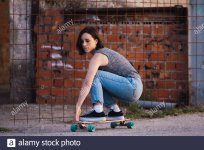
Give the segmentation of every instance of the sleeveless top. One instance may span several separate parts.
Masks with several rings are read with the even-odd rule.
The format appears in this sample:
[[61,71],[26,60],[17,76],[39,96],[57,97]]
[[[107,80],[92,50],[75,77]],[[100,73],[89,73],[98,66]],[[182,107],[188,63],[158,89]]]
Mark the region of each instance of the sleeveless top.
[[126,58],[117,52],[107,48],[102,48],[97,50],[96,51],[95,49],[94,54],[99,53],[101,53],[107,56],[109,62],[108,65],[104,66],[100,66],[99,69],[100,70],[106,71],[109,72],[116,74],[120,76],[127,77],[140,78],[140,76],[133,66],[130,63]]

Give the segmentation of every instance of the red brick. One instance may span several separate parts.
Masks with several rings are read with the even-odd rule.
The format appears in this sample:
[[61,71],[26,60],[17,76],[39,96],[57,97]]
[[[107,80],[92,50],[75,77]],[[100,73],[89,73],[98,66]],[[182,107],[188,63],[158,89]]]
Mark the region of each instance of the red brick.
[[46,43],[47,41],[47,35],[43,34],[39,34],[37,37],[39,42],[40,41],[42,43]]
[[146,51],[151,51],[153,49],[154,50],[152,47],[152,45],[145,45],[143,49],[142,47],[134,48],[136,51],[142,50],[141,51],[144,49]]
[[152,95],[155,97],[160,98],[168,98],[170,93],[169,94],[169,90],[168,90],[160,89],[162,90],[153,91]]
[[[85,59],[84,60],[90,60],[94,56],[91,53],[87,53],[85,56],[85,57],[84,57]],[[83,57],[83,56],[82,56]],[[83,59],[82,59],[83,60]]]
[[36,66],[39,70],[40,67],[42,70],[43,66],[43,61],[38,59],[36,62]]
[[36,101],[38,104],[46,104],[48,99],[49,98],[40,97],[42,96],[37,96]]
[[144,79],[146,78],[146,71],[142,70],[141,69],[140,74],[141,78]]
[[176,89],[181,90],[188,90],[188,82],[184,81],[177,81],[176,84]]
[[57,14],[57,15],[53,17],[54,25],[60,25],[60,26],[65,24],[63,15],[59,14]]
[[[62,104],[64,105],[67,104],[75,104],[71,101],[71,98],[69,97],[61,97],[63,98],[56,97],[55,100],[55,104],[63,105]],[[68,103],[68,102],[69,102],[70,103]],[[71,102],[72,102],[73,103],[71,103]],[[62,109],[63,111],[63,108]]]
[[144,67],[145,70],[152,70],[154,68],[154,64],[151,62],[145,62]]
[[166,64],[166,68],[169,72],[171,70],[175,71],[176,69],[176,63],[168,62]]
[[151,54],[150,60],[153,61],[164,61],[165,59],[165,54],[163,53],[155,53]]
[[160,52],[163,51],[164,53],[164,50],[163,45],[157,43],[153,44],[153,48],[152,46],[153,51],[159,52],[158,51]]
[[80,92],[81,88],[77,88],[79,89],[74,89],[71,91],[72,95],[72,96],[76,97],[74,96],[78,97]]
[[144,70],[144,62],[136,62],[134,63],[134,67],[137,71],[141,70]]
[[76,50],[75,52],[71,51],[73,52],[69,52],[69,57],[72,57],[70,58],[77,60],[75,59],[82,60],[82,57],[86,57],[84,56],[79,55],[79,54]]
[[132,33],[132,29],[131,26],[126,26],[122,28],[122,33],[129,34],[127,33]]
[[36,77],[43,78],[51,78],[52,74],[51,76],[51,71],[47,71],[38,69],[36,73]]
[[[77,34],[73,31],[74,32],[66,32],[64,36],[63,35],[64,41],[68,41],[70,43],[76,43],[76,41],[78,37],[78,35],[75,35]],[[74,46],[75,46],[75,45],[74,44]]]
[[163,25],[156,25],[152,27],[153,34],[158,35],[163,35],[164,33],[165,26]]
[[52,70],[52,78],[63,78],[64,76],[64,72],[66,72],[62,69],[58,69],[56,70]]
[[176,66],[176,70],[181,71],[189,72],[188,71],[188,67],[186,63],[177,63]]
[[57,9],[47,9],[47,10],[43,12],[45,16],[62,16],[63,12],[63,10]]
[[69,78],[67,79],[71,78],[75,78],[74,77],[75,72],[73,70],[69,70],[68,72],[68,70],[64,70],[62,73],[64,74],[62,74],[64,78]]
[[[152,71],[146,70],[148,71],[142,72],[142,76],[145,80],[145,77],[147,79],[151,79],[152,77]],[[140,73],[141,75],[141,72]]]
[[116,51],[125,57],[127,57],[127,51],[122,50],[118,50],[120,51]]
[[172,98],[177,99],[179,98],[179,95],[180,91],[178,90],[170,90],[169,93],[169,98],[172,99]]
[[83,66],[83,62],[74,62],[74,69],[83,69],[84,65]]
[[177,80],[187,80],[188,79],[188,75],[187,72],[173,72],[171,75],[172,79]]
[[89,65],[89,61],[85,61],[85,68],[88,69]]
[[61,41],[62,40],[61,35],[55,34],[51,34],[48,36],[49,38],[48,37],[49,41]]
[[50,91],[52,90],[48,89],[37,89],[37,95],[42,96],[49,96],[50,95]]
[[47,16],[45,17],[44,18],[44,24],[47,25],[54,23],[52,21],[52,17],[48,16]]
[[84,71],[75,71],[75,78],[80,78],[84,79],[86,75],[86,72]]
[[176,82],[174,80],[170,81],[166,80],[161,80],[156,82],[158,83],[156,84],[158,89],[175,89],[176,87]]
[[178,60],[184,62],[188,62],[188,54],[186,53],[177,53],[178,57]]
[[62,96],[73,96],[71,94],[71,90],[68,88],[64,88],[64,95]]
[[171,73],[170,72],[162,71],[164,72],[160,72],[160,74],[159,78],[162,79],[171,79],[172,77],[171,78]]
[[156,62],[155,66],[153,67],[157,70],[164,70],[165,68],[165,63],[162,63]]
[[67,96],[71,93],[68,92],[70,91],[64,88],[52,88],[51,93],[53,96]]
[[64,80],[62,79],[54,79],[53,82],[53,86],[56,87],[63,87],[64,85]]
[[38,85],[40,89],[44,89],[43,88],[52,86],[52,80],[48,79],[49,80],[43,79],[39,79],[35,80],[37,81],[37,87]]
[[46,34],[51,32],[51,27],[49,25],[45,25],[44,28],[44,29],[43,33]]
[[118,48],[118,44],[112,43],[111,44],[111,50],[112,48],[115,52]]
[[130,59],[134,58],[136,61],[144,61],[146,58],[146,54],[144,53],[136,53],[130,52],[127,54],[127,58]]
[[173,61],[178,61],[179,60],[178,57],[178,53],[169,53],[171,54],[166,54],[166,60]]
[[63,48],[68,51],[71,49],[71,43],[68,43],[63,36],[63,41],[65,41],[63,44]]
[[[112,26],[111,28],[112,34],[117,34],[118,32],[118,27],[116,26]],[[106,33],[110,33],[108,31],[110,30],[109,27],[104,28],[107,29],[103,31]]]
[[143,26],[143,33],[146,34],[150,34],[151,36],[152,32],[152,28],[149,24],[149,26]]
[[83,87],[82,86],[82,80],[74,80],[74,87],[79,88]]
[[108,42],[119,42],[120,40],[118,34],[111,34],[113,35],[108,35]]
[[66,87],[72,88],[74,84],[74,80],[69,79],[65,79],[64,82],[64,87],[65,87],[68,88]]
[[39,60],[40,59],[48,59],[49,57],[49,52],[38,52],[37,56]]

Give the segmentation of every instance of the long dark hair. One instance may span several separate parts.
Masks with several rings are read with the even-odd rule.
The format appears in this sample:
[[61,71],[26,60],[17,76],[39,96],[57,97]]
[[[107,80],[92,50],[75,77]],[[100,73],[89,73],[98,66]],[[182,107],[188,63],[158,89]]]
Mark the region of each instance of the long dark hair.
[[85,27],[82,31],[81,29],[81,32],[79,34],[76,45],[76,47],[80,55],[84,55],[86,53],[83,48],[82,46],[82,42],[81,37],[84,33],[86,33],[90,34],[93,38],[98,40],[98,42],[95,49],[96,50],[103,48],[104,48],[104,45],[101,40],[98,34],[98,30],[94,27],[90,26]]

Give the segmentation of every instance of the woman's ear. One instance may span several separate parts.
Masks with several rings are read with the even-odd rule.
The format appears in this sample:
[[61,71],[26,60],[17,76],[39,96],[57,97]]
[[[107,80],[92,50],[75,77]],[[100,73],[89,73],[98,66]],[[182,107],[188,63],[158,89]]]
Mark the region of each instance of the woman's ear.
[[96,44],[97,46],[98,40],[98,39],[95,39]]

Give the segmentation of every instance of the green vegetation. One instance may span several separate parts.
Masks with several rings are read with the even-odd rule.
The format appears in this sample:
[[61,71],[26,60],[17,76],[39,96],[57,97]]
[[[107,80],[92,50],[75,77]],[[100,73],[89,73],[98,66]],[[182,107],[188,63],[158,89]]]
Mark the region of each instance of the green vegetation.
[[200,112],[204,112],[204,106],[190,106],[178,107],[170,109],[166,109],[153,111],[152,109],[144,109],[135,104],[131,104],[133,105],[126,106],[127,110],[126,117],[129,118],[135,119],[138,118],[161,118],[167,116],[176,116],[182,114],[193,113]]
[[0,132],[7,132],[12,131],[10,129],[6,128],[4,128],[0,127]]

